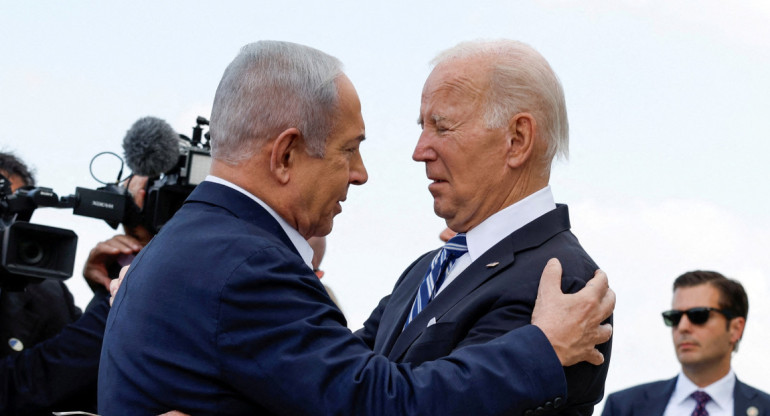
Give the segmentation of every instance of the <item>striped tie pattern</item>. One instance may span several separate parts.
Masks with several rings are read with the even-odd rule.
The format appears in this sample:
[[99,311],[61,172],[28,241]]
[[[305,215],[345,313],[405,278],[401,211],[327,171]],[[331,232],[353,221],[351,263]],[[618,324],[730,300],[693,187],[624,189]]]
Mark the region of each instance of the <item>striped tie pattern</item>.
[[404,328],[421,312],[434,297],[441,285],[448,270],[450,270],[454,264],[455,260],[468,251],[465,233],[459,233],[447,242],[446,244],[433,259],[420,287],[414,301],[410,312],[406,320]]
[[696,401],[696,406],[694,410],[690,416],[709,416],[709,414],[705,407],[706,407],[706,403],[710,401],[711,397],[705,392],[701,391],[694,391],[691,395]]

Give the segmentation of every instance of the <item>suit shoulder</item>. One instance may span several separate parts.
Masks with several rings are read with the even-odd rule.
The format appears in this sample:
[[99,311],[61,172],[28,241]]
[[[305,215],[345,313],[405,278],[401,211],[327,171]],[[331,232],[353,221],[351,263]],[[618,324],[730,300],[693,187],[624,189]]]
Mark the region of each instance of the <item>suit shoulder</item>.
[[752,397],[752,401],[758,401],[770,405],[770,394],[767,393],[754,387],[738,381],[739,385],[743,388],[746,394],[750,394]]
[[634,386],[618,391],[612,393],[608,395],[607,400],[612,400],[625,401],[649,392],[659,392],[666,388],[669,383],[671,383],[671,380],[659,380]]

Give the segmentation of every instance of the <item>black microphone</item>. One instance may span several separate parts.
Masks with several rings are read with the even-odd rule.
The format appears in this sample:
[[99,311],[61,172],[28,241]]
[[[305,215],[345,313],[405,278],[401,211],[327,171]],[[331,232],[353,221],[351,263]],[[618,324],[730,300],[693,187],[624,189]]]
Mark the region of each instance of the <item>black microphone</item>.
[[180,152],[179,136],[168,123],[158,118],[149,116],[137,120],[128,131],[123,141],[123,147],[126,164],[134,174],[152,177],[157,176],[170,170],[178,163]]

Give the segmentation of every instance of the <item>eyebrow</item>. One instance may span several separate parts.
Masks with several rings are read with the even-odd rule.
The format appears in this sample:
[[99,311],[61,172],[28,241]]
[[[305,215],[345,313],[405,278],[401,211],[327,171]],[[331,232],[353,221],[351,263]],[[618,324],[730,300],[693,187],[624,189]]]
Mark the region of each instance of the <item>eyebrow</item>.
[[[430,115],[430,119],[437,123],[441,121],[446,119],[446,117],[435,114]],[[418,116],[417,123],[418,125],[423,126],[424,122],[422,116]]]

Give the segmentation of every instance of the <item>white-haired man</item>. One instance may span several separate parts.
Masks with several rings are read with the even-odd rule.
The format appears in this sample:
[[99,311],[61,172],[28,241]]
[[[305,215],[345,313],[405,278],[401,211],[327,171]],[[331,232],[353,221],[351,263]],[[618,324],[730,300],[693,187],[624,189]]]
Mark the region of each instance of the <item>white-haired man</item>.
[[[598,268],[571,233],[567,206],[555,204],[549,185],[550,166],[555,155],[567,155],[568,127],[565,99],[560,82],[545,59],[528,45],[513,40],[462,42],[439,55],[423,89],[419,121],[422,131],[413,154],[414,161],[424,162],[436,213],[456,235],[444,247],[459,247],[456,260],[441,274],[435,277],[433,263],[442,255],[444,248],[425,255],[413,263],[400,278],[391,295],[383,300],[358,334],[377,352],[399,362],[417,364],[438,359],[464,346],[487,342],[509,331],[529,324],[535,304],[541,269],[552,258],[559,258],[564,271],[562,289],[571,292],[579,290]],[[609,362],[610,346],[608,342],[598,347],[606,359],[601,366],[583,363],[564,369],[569,393],[531,408],[531,413],[592,414],[594,405],[601,400]]]

